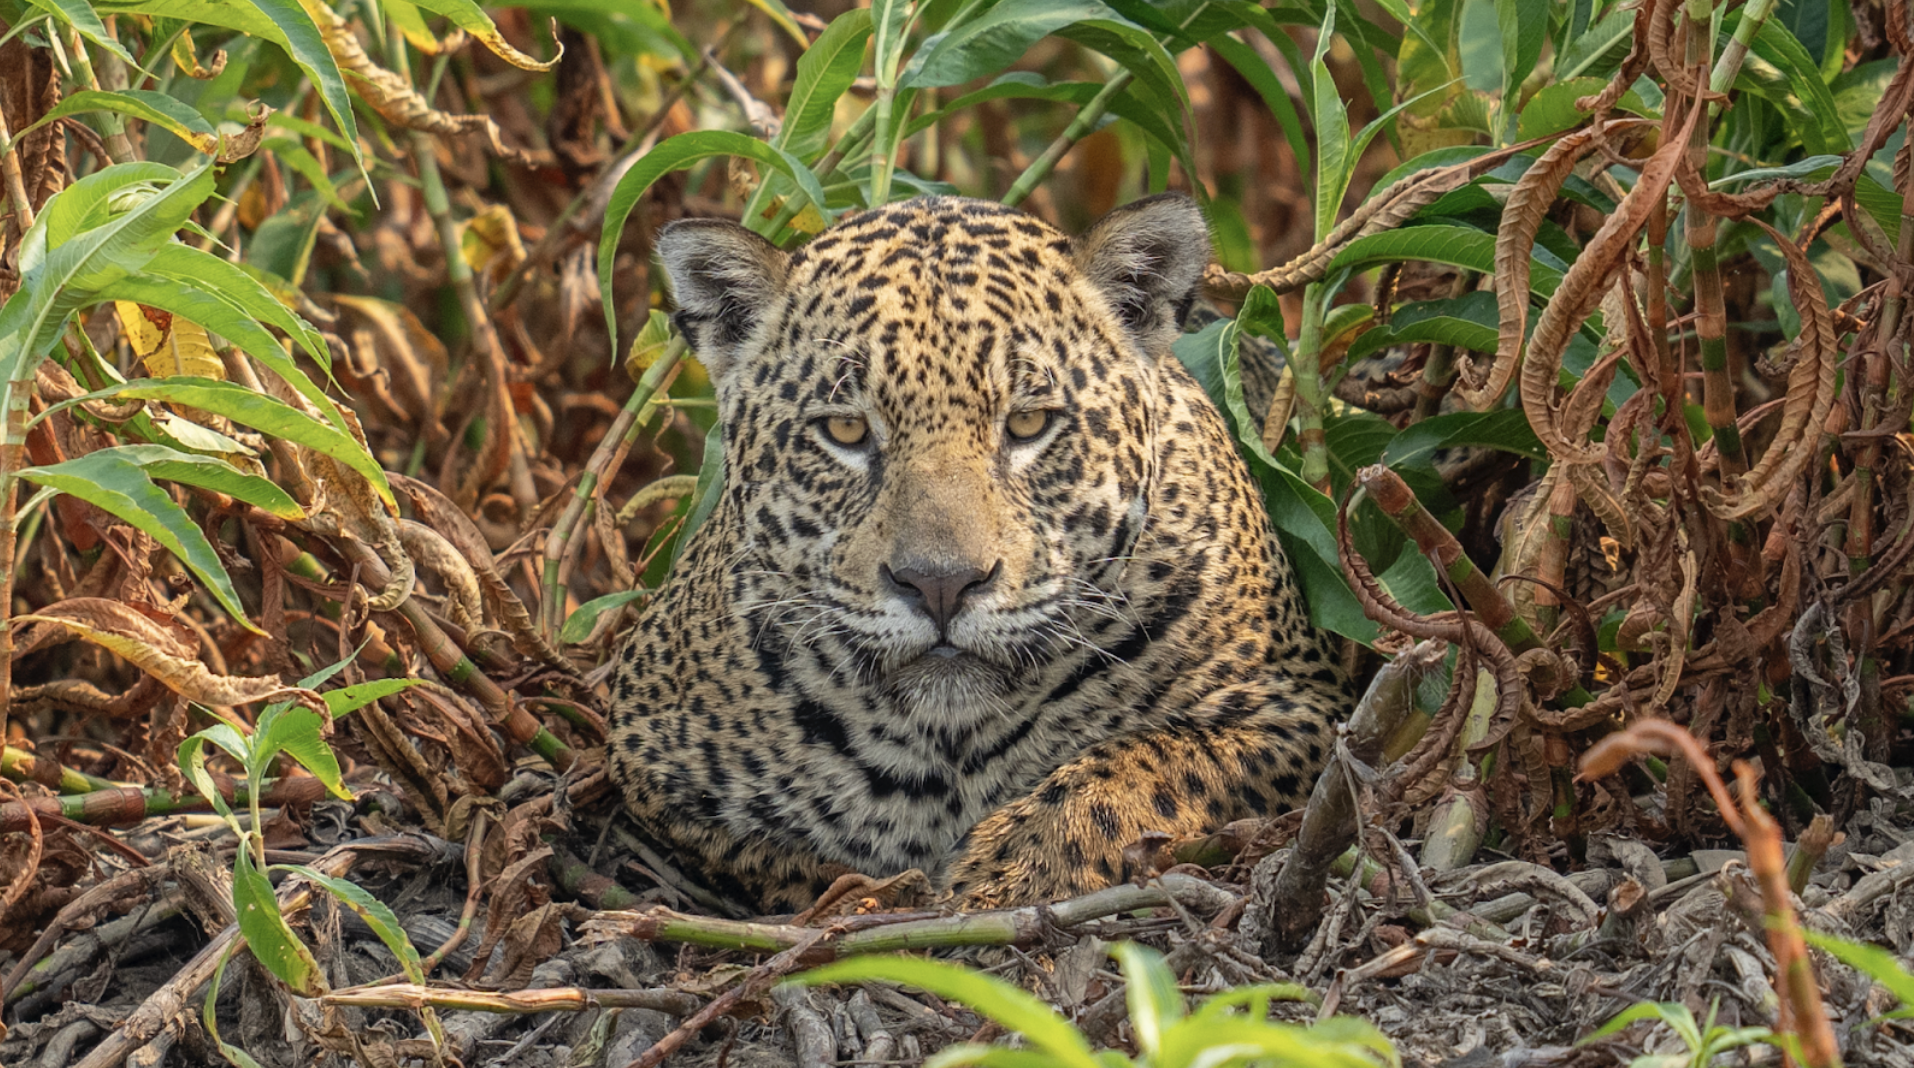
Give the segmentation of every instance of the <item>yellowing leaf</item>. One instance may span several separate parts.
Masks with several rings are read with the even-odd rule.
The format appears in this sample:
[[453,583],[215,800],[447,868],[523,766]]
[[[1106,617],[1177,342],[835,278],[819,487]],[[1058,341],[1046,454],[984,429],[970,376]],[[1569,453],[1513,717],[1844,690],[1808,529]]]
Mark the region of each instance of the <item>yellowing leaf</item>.
[[57,624],[77,637],[111,651],[151,675],[172,690],[193,701],[212,706],[227,706],[288,699],[316,709],[325,709],[324,701],[310,689],[286,685],[276,676],[252,677],[216,675],[198,660],[187,655],[184,643],[164,626],[126,603],[102,598],[70,598],[34,614],[18,616],[15,622]]
[[462,257],[475,272],[491,275],[496,282],[525,259],[525,252],[514,220],[507,205],[495,204],[467,221],[461,233],[460,244]]
[[151,376],[158,377],[184,375],[225,380],[224,367],[204,327],[160,309],[127,301],[115,301],[115,308],[125,336]]
[[630,347],[625,363],[627,371],[635,381],[642,376],[665,350],[671,339],[671,327],[669,314],[654,308]]
[[442,44],[430,31],[417,7],[408,0],[387,0],[383,7],[387,17],[394,26],[398,28],[407,41],[423,53],[436,55],[444,50]]

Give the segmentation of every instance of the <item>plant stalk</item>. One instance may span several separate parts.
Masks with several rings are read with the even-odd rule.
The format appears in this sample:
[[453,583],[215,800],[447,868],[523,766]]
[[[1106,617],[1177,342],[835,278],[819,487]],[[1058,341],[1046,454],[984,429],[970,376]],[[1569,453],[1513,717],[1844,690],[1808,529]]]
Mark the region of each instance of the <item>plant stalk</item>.
[[[1745,453],[1736,420],[1734,383],[1729,371],[1726,347],[1727,314],[1716,246],[1717,220],[1692,200],[1684,208],[1685,231],[1692,261],[1696,329],[1703,380],[1703,410],[1716,442],[1723,485],[1729,485],[1735,476],[1748,471]],[[1691,0],[1687,5],[1688,30],[1685,64],[1692,72],[1708,67],[1712,45],[1708,34],[1709,6],[1706,0]],[[1705,177],[1710,124],[1698,121],[1694,124],[1688,150],[1693,167]],[[1704,106],[1698,99],[1691,106]]]
[[1133,75],[1126,69],[1117,72],[1095,96],[1083,106],[1061,134],[1051,142],[1040,156],[1025,168],[1002,199],[1003,205],[1014,206],[1021,204],[1052,171],[1065,154],[1080,140],[1094,129],[1116,97],[1125,90],[1133,79]]
[[529,461],[510,388],[507,357],[484,302],[479,297],[471,268],[462,255],[460,227],[451,214],[449,199],[435,156],[436,143],[429,134],[415,133],[413,137],[414,158],[419,171],[425,207],[437,226],[446,264],[447,278],[455,290],[472,332],[475,349],[484,362],[487,384],[493,395],[494,418],[500,423],[496,432],[503,435],[508,458],[509,488],[521,516],[528,516],[538,507],[539,497],[531,477]]
[[588,462],[570,501],[546,539],[542,580],[544,599],[539,622],[548,640],[555,640],[564,620],[569,573],[583,542],[593,509],[598,506],[599,488],[608,483],[651,415],[657,393],[667,379],[674,373],[689,348],[684,338],[677,335],[641,377],[632,394]]
[[1328,466],[1328,453],[1323,418],[1326,401],[1321,364],[1325,293],[1321,283],[1313,282],[1305,286],[1303,297],[1303,319],[1292,365],[1294,374],[1299,424],[1298,442],[1302,453],[1301,478],[1312,486],[1327,494],[1331,489]]

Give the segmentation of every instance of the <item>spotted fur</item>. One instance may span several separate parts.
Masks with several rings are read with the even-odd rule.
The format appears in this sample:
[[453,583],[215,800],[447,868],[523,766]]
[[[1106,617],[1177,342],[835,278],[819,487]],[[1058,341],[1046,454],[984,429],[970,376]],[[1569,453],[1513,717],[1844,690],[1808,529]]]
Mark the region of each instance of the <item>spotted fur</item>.
[[[1150,829],[1185,835],[1301,802],[1352,692],[1306,613],[1252,480],[1212,405],[1170,351],[1210,253],[1203,220],[1187,199],[1160,196],[1117,211],[1076,240],[1001,205],[928,197],[852,216],[789,255],[728,222],[679,222],[659,239],[685,331],[715,379],[725,437],[723,496],[619,654],[610,765],[639,823],[715,888],[760,909],[802,908],[839,873],[925,869],[971,906],[1030,901],[1084,891],[1122,878],[1122,848]],[[866,438],[849,446],[832,436],[863,421]]]

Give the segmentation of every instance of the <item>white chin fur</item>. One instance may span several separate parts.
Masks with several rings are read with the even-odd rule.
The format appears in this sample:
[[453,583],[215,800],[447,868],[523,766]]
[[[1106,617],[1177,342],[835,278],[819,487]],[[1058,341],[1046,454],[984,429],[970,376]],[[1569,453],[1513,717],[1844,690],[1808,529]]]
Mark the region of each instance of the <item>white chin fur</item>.
[[935,649],[889,673],[888,689],[906,717],[947,723],[952,720],[980,720],[1002,715],[1010,708],[1006,698],[1009,681],[1001,668],[972,655],[945,656]]

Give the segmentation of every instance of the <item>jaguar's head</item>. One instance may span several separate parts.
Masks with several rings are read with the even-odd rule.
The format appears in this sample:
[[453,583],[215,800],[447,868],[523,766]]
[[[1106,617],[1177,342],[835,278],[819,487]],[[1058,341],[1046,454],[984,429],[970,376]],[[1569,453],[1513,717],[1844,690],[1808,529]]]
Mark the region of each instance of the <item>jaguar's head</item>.
[[1159,435],[1176,432],[1156,425],[1157,375],[1193,299],[1211,249],[1203,220],[1190,200],[1168,195],[1120,208],[1075,240],[1019,212],[981,201],[928,197],[853,216],[789,255],[735,224],[683,221],[664,230],[658,247],[675,289],[678,321],[717,385],[726,451],[724,499],[711,521],[740,527],[733,590],[761,640],[817,650],[832,669],[879,683],[912,715],[987,714],[1060,663],[1110,655],[1100,641],[1130,614],[1124,575],[1146,515]]

